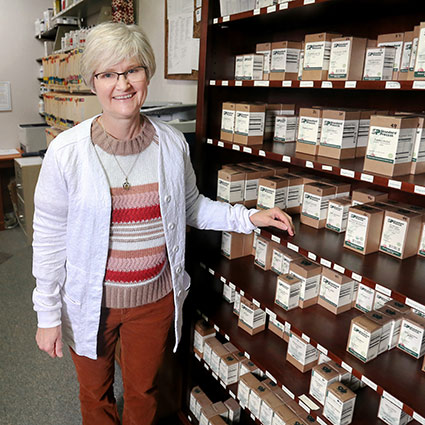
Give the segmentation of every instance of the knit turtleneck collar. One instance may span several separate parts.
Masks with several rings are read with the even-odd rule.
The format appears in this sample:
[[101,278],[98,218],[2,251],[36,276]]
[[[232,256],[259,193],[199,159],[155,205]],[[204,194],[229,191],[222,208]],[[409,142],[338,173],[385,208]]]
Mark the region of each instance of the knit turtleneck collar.
[[137,154],[141,152],[148,147],[153,140],[156,132],[152,124],[147,118],[143,117],[142,127],[140,133],[134,137],[128,140],[120,140],[115,138],[106,132],[100,124],[97,117],[97,119],[93,120],[91,132],[93,143],[106,152],[115,155],[121,155],[123,156]]

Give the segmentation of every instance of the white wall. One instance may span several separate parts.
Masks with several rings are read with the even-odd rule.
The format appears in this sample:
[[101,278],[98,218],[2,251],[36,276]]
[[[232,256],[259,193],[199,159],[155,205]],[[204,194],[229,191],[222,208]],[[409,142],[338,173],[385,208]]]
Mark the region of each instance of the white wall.
[[196,103],[197,91],[197,81],[172,80],[164,78],[164,63],[165,39],[164,35],[165,11],[165,0],[138,0],[138,23],[143,27],[149,38],[153,48],[156,57],[157,69],[156,73],[150,83],[147,101],[176,101],[184,103]]
[[34,21],[42,15],[43,11],[52,6],[52,0],[0,0],[0,36],[2,40],[0,63],[0,81],[11,81],[12,112],[0,111],[0,149],[4,149],[18,147],[18,123],[34,123],[43,121],[38,112],[39,81],[37,80],[40,65],[35,60],[43,55],[44,50],[42,42],[35,39],[34,34]]

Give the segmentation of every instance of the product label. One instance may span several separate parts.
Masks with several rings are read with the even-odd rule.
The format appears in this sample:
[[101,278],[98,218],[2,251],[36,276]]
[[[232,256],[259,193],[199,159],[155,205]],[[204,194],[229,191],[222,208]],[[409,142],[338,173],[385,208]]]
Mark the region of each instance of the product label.
[[317,350],[311,345],[302,340],[293,334],[292,333],[289,340],[288,349],[288,355],[292,356],[296,360],[303,365],[306,365],[318,359],[319,354]]
[[394,72],[398,72],[400,68],[401,59],[403,47],[403,41],[395,41],[393,42],[383,42],[378,44],[378,47],[392,47],[395,49],[395,53],[393,65],[393,70]]
[[297,79],[300,80],[302,79],[302,73],[304,66],[304,59],[305,53],[304,55],[304,50],[301,50],[300,54],[299,65],[298,75]]
[[348,219],[346,232],[345,239],[345,244],[353,248],[362,252],[365,250],[365,246],[367,234],[368,224],[368,217],[358,214],[354,212],[350,211],[348,215]]
[[368,143],[370,124],[370,119],[361,119],[359,122],[359,126],[357,140],[357,147],[366,147]]
[[412,46],[412,50],[409,67],[409,71],[414,71],[415,67],[417,51],[419,39],[418,37],[414,38]]
[[288,187],[288,192],[287,203],[286,208],[292,208],[297,207],[301,205],[301,198],[303,190],[303,185],[293,185]]
[[400,71],[402,73],[407,73],[409,69],[410,59],[411,61],[412,48],[413,42],[405,42],[404,44],[402,56],[401,60]]
[[337,381],[339,377],[335,377],[329,380],[325,379],[322,375],[313,370],[311,375],[310,388],[309,393],[319,402],[324,405],[325,403],[327,389],[330,384]]
[[352,298],[353,282],[348,282],[342,285],[332,280],[325,276],[322,276],[321,284],[320,289],[320,297],[328,303],[337,308],[351,303]]
[[304,197],[302,207],[302,214],[308,217],[312,218],[316,220],[321,220],[326,219],[328,209],[329,201],[334,198],[334,195],[330,195],[321,197],[308,192],[304,192]]
[[421,78],[425,77],[425,28],[421,28],[420,31],[417,50],[416,57],[416,59],[414,71],[414,77],[417,78]]
[[416,129],[416,133],[413,150],[412,158],[412,162],[424,162],[425,160],[425,133],[424,129],[420,127]]
[[346,78],[348,73],[350,62],[351,40],[345,40],[343,41],[336,41],[332,42],[330,61],[329,70],[329,79],[340,78]]
[[289,285],[285,282],[278,278],[276,293],[276,297],[275,301],[278,305],[287,310],[297,307],[299,302],[300,288],[301,284],[299,283]]
[[270,73],[271,57],[271,52],[270,50],[267,50],[263,51],[258,51],[257,53],[264,55],[264,66],[263,70],[264,74],[266,74]]
[[221,252],[225,255],[225,256],[230,257],[231,253],[231,245],[232,237],[231,233],[227,232],[222,232]]
[[244,79],[251,80],[261,80],[263,76],[263,55],[244,55],[243,67]]
[[313,42],[305,44],[304,57],[304,65],[303,63],[304,70],[328,70],[329,66],[331,47],[331,41],[323,41],[321,42]]
[[425,256],[425,224],[423,224],[422,229],[422,233],[419,248],[419,254]]
[[321,274],[307,278],[306,278],[292,271],[290,273],[297,277],[301,281],[300,294],[300,300],[305,301],[317,297],[319,293],[320,280]]
[[274,189],[260,185],[258,193],[258,205],[262,208],[270,209],[276,206],[282,209],[286,209],[287,187],[280,188],[278,189]]
[[232,133],[234,132],[235,112],[234,110],[223,110],[222,113],[222,120],[221,129],[223,132]]
[[298,142],[303,143],[314,145],[318,145],[320,140],[321,124],[321,118],[307,117],[301,116],[299,122],[298,135],[298,139],[297,137]]
[[265,241],[261,239],[257,239],[256,249],[255,258],[255,262],[260,265],[260,266],[265,267],[266,263],[266,257],[267,253],[268,245]]
[[326,399],[326,403],[324,409],[324,416],[328,418],[333,424],[344,425],[351,423],[353,415],[355,402],[355,398],[349,400],[345,402],[343,402],[331,392],[328,392]]
[[374,301],[375,291],[374,289],[368,287],[368,286],[361,284],[359,284],[355,306],[360,310],[365,312],[369,312],[372,310]]
[[235,60],[235,78],[236,80],[240,80],[244,78],[244,57],[242,56],[237,56]]
[[244,181],[241,180],[239,181],[230,182],[220,178],[218,178],[217,193],[217,199],[227,202],[233,203],[242,201],[243,197]]
[[273,49],[272,53],[271,62],[271,72],[280,72],[297,73],[298,71],[299,63],[300,49],[288,48],[283,48],[281,49]]
[[230,303],[233,303],[235,299],[235,290],[233,289],[228,285],[224,283],[223,286],[223,296],[226,301]]
[[374,311],[375,310],[377,310],[382,307],[386,304],[386,302],[390,301],[392,298],[386,295],[379,292],[376,292],[375,298],[373,306]]
[[395,56],[395,49],[382,47],[383,48],[368,49],[366,54],[366,58],[364,72],[364,80],[391,80],[392,76]]
[[264,425],[272,425],[272,420],[274,413],[272,409],[267,403],[263,401],[261,405],[260,416],[260,420],[263,424]]
[[256,418],[258,418],[260,414],[261,399],[258,394],[257,395],[255,391],[251,390],[249,400],[249,409]]
[[398,347],[404,351],[410,354],[416,358],[420,358],[424,354],[425,350],[425,333],[424,328],[413,323],[411,321],[403,320],[401,325],[400,336],[398,343]]
[[347,226],[348,214],[349,205],[345,205],[343,206],[339,204],[333,203],[331,200],[329,203],[326,227],[330,229],[340,233],[345,231]]
[[[226,384],[224,385],[230,385],[237,382],[238,380],[238,363],[228,365],[225,361],[221,360],[220,363],[219,375],[221,380]],[[232,357],[229,358],[232,359]]]
[[389,216],[385,216],[381,240],[380,245],[380,249],[385,252],[389,253],[398,257],[402,256],[405,239],[407,231],[407,221],[401,220]]
[[258,197],[258,187],[259,179],[252,179],[250,180],[246,180],[245,185],[244,200],[247,201],[256,200]]
[[250,389],[243,381],[239,381],[237,397],[240,403],[241,407],[247,407],[249,401]]
[[235,298],[233,306],[233,312],[239,316],[240,313],[241,297],[240,293],[235,291]]
[[383,127],[372,126],[370,129],[370,134],[366,157],[369,159],[395,164],[410,162],[412,159],[412,153],[413,141],[416,134],[416,129],[394,129]]
[[237,111],[236,114],[235,129],[235,133],[240,135],[247,136],[262,136],[264,132],[265,114],[264,112],[249,112]]
[[365,362],[377,356],[381,333],[380,330],[375,332],[372,334],[356,324],[352,324],[351,333],[349,342],[348,347],[348,351],[355,356],[361,360]]
[[386,423],[390,425],[398,425],[404,423],[408,422],[401,422],[401,417],[404,412],[398,407],[391,402],[389,400],[382,396],[381,399],[378,414],[378,418],[382,419]]
[[284,257],[282,252],[277,249],[273,249],[271,268],[275,273],[281,274],[284,272],[282,271],[283,259]]
[[341,149],[355,148],[359,121],[357,120],[340,120],[324,118],[322,121],[322,128],[320,144],[324,146]]
[[296,140],[297,121],[297,117],[292,117],[276,116],[275,122],[274,133],[274,140],[281,142],[292,142]]

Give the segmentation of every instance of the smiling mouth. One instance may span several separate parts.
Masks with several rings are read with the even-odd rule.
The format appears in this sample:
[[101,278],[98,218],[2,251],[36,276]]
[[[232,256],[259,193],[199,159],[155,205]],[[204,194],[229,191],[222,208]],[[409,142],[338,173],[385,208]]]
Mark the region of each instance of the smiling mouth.
[[114,96],[113,99],[118,100],[126,100],[131,98],[136,94],[134,93],[131,94],[118,96]]

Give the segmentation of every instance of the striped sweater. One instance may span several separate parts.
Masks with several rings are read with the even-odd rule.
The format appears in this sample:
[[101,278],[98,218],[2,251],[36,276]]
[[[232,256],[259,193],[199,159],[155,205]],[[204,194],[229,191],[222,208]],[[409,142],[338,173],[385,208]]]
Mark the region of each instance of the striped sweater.
[[[159,149],[157,136],[151,123],[145,117],[141,133],[131,140],[119,141],[105,132],[97,120],[92,121],[92,139],[99,159],[103,167],[111,188],[112,208],[109,252],[104,281],[103,305],[110,308],[131,308],[154,302],[168,294],[172,289],[171,275],[167,257],[163,225],[159,201],[157,165]],[[131,186],[129,190],[123,188],[125,177],[123,172],[129,173],[128,180]]]

